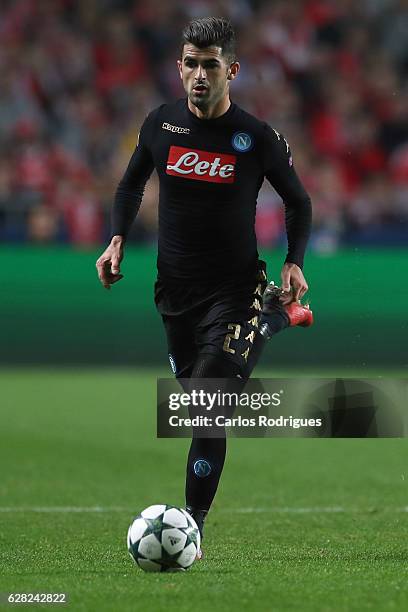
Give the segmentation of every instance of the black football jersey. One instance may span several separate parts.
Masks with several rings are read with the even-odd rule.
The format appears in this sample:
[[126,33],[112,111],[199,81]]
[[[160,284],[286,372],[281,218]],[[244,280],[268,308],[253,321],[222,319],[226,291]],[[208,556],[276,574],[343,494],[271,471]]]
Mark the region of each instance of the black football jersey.
[[150,113],[142,125],[137,145],[124,175],[118,187],[112,212],[112,235],[127,235],[140,205],[146,182],[155,168],[158,174],[160,186],[159,207],[158,269],[160,278],[188,280],[235,278],[253,274],[258,260],[255,231],[255,220],[257,196],[265,176],[284,201],[288,246],[286,261],[293,262],[302,267],[304,254],[311,227],[311,202],[295,171],[289,146],[285,137],[232,102],[226,113],[214,119],[201,119],[191,112],[185,98],[171,104],[164,104]]

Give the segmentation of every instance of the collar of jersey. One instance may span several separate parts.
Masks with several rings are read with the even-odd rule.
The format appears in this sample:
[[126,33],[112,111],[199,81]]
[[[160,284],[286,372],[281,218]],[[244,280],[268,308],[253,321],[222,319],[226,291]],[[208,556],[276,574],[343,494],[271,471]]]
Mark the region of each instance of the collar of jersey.
[[227,118],[228,118],[235,108],[235,104],[231,101],[231,103],[227,111],[221,115],[215,118],[209,119],[200,119],[189,109],[188,105],[187,98],[185,98],[185,107],[188,115],[191,120],[198,125],[206,127],[206,126],[213,125],[223,122]]

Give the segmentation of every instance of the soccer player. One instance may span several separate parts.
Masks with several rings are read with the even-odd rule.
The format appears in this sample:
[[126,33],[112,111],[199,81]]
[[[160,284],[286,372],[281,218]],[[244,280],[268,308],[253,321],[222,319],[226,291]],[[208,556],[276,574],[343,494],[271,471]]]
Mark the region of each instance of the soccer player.
[[[302,271],[303,260],[311,225],[311,202],[295,171],[288,143],[280,133],[246,112],[230,100],[229,85],[238,75],[240,66],[235,56],[235,36],[231,23],[218,17],[193,20],[184,28],[178,69],[187,97],[170,104],[164,104],[152,111],[143,122],[136,148],[117,190],[112,211],[112,237],[109,245],[97,262],[98,276],[106,290],[122,278],[120,268],[127,236],[141,203],[145,185],[155,167],[160,181],[158,256],[158,276],[155,288],[155,303],[162,317],[167,336],[170,363],[176,377],[184,379],[226,378],[247,381],[267,338],[291,325],[309,326],[312,322],[312,312],[299,302],[308,287]],[[265,262],[259,260],[254,227],[257,196],[265,176],[284,201],[288,249],[281,273],[282,287],[267,286]],[[186,506],[202,530],[204,519],[214,498],[223,467],[226,450],[226,438],[205,438],[194,434],[187,459]],[[263,294],[266,302],[262,313]]]

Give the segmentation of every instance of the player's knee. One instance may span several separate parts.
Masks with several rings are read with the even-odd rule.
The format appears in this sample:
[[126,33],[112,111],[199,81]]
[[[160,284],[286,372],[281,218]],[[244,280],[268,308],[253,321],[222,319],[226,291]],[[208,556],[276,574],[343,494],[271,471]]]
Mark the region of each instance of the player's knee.
[[[207,353],[201,353],[196,361],[191,378],[188,382],[190,386],[186,391],[198,399],[198,403],[189,404],[189,414],[193,421],[193,438],[199,438],[226,437],[225,428],[216,421],[218,416],[230,416],[234,413],[238,399],[246,383],[237,364],[231,360],[219,355]],[[210,425],[203,417],[211,417]],[[217,422],[217,427],[212,425]]]
[[240,367],[231,360],[227,359],[223,356],[216,355],[208,353],[201,353],[198,357],[195,363],[191,377],[194,378],[234,378],[243,379],[243,373]]

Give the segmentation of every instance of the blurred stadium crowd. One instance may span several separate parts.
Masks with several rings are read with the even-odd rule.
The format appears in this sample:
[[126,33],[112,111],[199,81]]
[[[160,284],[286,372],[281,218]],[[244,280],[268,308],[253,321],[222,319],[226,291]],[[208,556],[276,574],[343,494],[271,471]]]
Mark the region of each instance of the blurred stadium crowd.
[[[181,27],[191,18],[212,15],[229,17],[236,26],[241,73],[231,88],[233,100],[283,133],[292,147],[295,165],[314,202],[314,249],[330,251],[343,244],[408,244],[408,0],[229,0],[149,1],[121,0],[0,0],[0,237],[1,241],[64,242],[90,247],[109,238],[109,212],[117,184],[135,146],[138,130],[146,114],[160,103],[184,96],[176,67]],[[285,238],[281,201],[266,183],[258,197],[257,234],[262,246],[277,245]],[[154,175],[146,190],[144,201],[130,239],[148,243],[156,240],[158,185]]]

